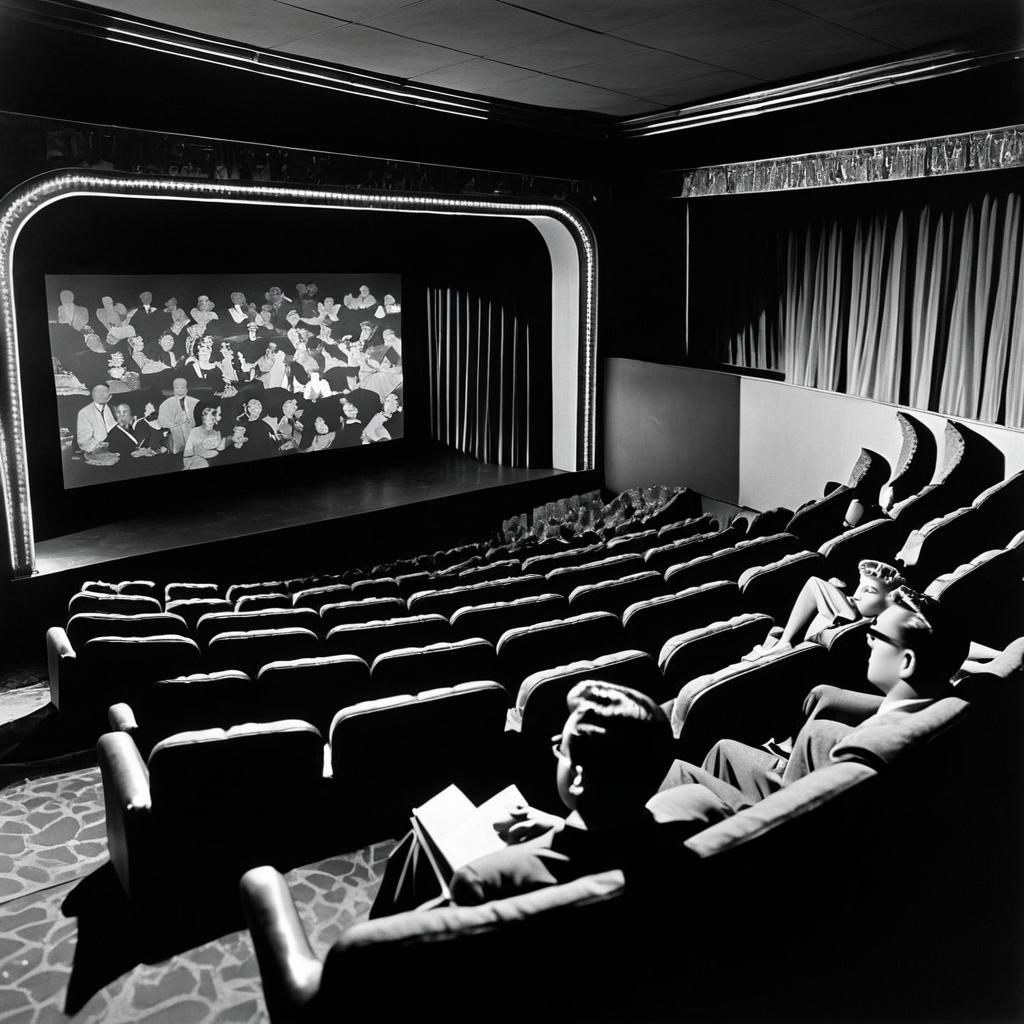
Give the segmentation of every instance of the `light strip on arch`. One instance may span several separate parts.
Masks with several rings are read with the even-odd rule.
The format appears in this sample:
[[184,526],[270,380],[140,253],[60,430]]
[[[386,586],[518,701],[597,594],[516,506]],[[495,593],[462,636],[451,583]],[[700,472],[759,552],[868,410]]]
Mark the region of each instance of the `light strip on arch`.
[[593,232],[583,216],[565,204],[501,198],[484,199],[388,192],[352,192],[327,189],[197,180],[145,178],[109,173],[51,172],[26,182],[9,193],[0,206],[0,365],[4,399],[0,413],[0,476],[6,521],[11,572],[14,577],[28,576],[35,570],[35,551],[12,263],[19,234],[35,214],[61,200],[79,196],[228,203],[334,209],[371,210],[446,215],[511,217],[535,222],[542,217],[560,225],[571,237],[580,256],[576,470],[594,469],[595,449],[597,251]]

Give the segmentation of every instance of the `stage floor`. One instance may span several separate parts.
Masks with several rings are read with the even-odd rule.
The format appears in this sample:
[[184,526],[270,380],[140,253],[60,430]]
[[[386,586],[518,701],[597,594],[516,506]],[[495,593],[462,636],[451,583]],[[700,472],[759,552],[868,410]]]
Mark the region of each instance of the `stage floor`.
[[[202,546],[216,545],[269,534],[286,536],[314,525],[423,505],[423,514],[430,515],[427,504],[443,499],[475,496],[507,487],[580,475],[553,469],[523,469],[484,464],[449,448],[415,452],[408,459],[379,466],[361,466],[358,475],[344,475],[317,483],[289,486],[287,490],[255,498],[251,495],[204,500],[201,508],[190,502],[179,508],[36,542],[37,573],[34,578]],[[532,506],[519,508],[511,492],[507,515],[533,510]],[[387,547],[387,537],[375,537],[368,548]],[[465,535],[476,532],[471,516],[462,525]],[[383,550],[377,558],[371,549],[367,556],[373,561],[386,561]],[[345,534],[344,542],[359,541],[355,534]],[[296,564],[303,562],[301,549],[295,551]]]

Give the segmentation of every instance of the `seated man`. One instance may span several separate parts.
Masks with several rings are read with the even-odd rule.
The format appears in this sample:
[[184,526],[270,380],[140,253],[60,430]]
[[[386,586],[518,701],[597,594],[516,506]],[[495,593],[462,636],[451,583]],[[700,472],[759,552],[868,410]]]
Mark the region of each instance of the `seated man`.
[[781,751],[772,752],[732,740],[721,740],[709,751],[702,768],[676,760],[660,787],[666,791],[687,783],[698,783],[716,795],[727,812],[738,812],[828,762],[832,748],[855,729],[870,726],[890,726],[952,692],[949,681],[963,660],[969,645],[936,601],[902,586],[891,592],[889,606],[879,614],[867,637],[870,653],[866,678],[884,695],[880,702],[860,693],[847,694],[849,700],[836,702],[844,706],[843,722],[827,718],[812,706],[788,757]]
[[[662,878],[658,864],[688,856],[683,840],[725,816],[716,799],[694,788],[652,795],[671,761],[671,730],[664,712],[647,696],[628,688],[597,681],[583,681],[574,686],[567,698],[570,713],[561,734],[553,738],[559,796],[571,812],[566,819],[527,807],[515,809],[499,834],[510,847],[480,858],[456,870],[449,885],[452,904],[473,905],[565,882],[595,872],[621,868],[631,882]],[[381,916],[421,904],[434,880],[423,868],[423,858],[411,832],[393,853],[370,917]]]

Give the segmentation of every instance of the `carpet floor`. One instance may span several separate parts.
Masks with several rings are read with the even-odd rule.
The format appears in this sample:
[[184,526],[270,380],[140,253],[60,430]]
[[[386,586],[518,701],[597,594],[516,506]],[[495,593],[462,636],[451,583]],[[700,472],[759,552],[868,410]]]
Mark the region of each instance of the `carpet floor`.
[[[268,1020],[250,937],[235,918],[233,930],[221,932],[212,920],[202,942],[165,950],[152,956],[153,942],[141,942],[107,853],[102,790],[98,767],[10,784],[0,792],[0,1023],[76,1022],[196,1024]],[[322,956],[347,927],[367,916],[393,842],[387,841],[291,870],[286,876],[314,950]]]

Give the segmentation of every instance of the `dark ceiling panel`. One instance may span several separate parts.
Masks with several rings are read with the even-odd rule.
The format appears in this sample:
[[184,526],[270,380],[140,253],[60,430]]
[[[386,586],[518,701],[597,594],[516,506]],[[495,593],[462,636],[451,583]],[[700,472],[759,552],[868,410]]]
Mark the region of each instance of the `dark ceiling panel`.
[[554,72],[619,57],[637,56],[649,52],[645,47],[607,34],[574,28],[570,28],[528,44],[503,49],[491,54],[491,59],[529,68],[542,72]]

